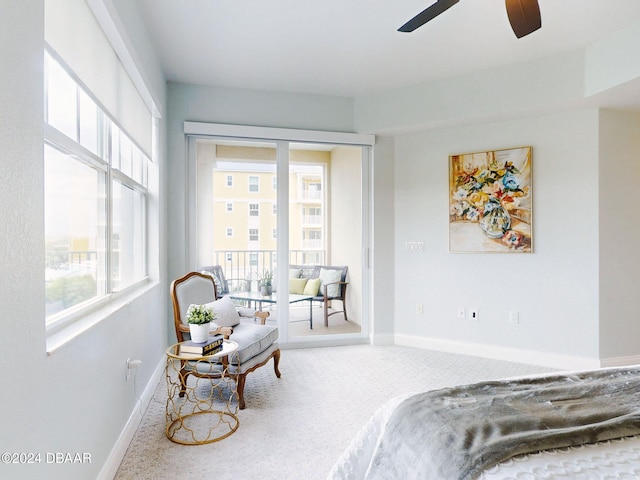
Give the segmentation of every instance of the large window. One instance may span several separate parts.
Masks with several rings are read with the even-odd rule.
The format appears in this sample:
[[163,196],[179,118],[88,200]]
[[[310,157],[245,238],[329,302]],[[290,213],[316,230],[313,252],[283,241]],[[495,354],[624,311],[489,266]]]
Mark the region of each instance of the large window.
[[45,205],[46,301],[47,323],[51,324],[83,306],[91,304],[112,293],[120,291],[146,278],[146,215],[149,157],[94,99],[66,67],[47,52],[45,58]]

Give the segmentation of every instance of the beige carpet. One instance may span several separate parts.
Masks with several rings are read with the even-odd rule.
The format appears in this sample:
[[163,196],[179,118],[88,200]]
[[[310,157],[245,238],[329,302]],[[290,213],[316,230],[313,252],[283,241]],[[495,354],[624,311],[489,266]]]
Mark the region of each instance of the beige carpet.
[[272,362],[249,375],[245,391],[247,408],[239,412],[240,427],[233,435],[219,442],[201,446],[181,446],[165,438],[165,408],[167,396],[164,377],[160,383],[115,478],[119,480],[128,479],[298,479],[310,480],[324,479],[338,456],[347,446],[351,439],[377,408],[395,395],[416,391],[539,372],[549,371],[545,368],[404,347],[376,347],[361,345],[341,347],[315,348],[282,351],[280,380],[274,376]]

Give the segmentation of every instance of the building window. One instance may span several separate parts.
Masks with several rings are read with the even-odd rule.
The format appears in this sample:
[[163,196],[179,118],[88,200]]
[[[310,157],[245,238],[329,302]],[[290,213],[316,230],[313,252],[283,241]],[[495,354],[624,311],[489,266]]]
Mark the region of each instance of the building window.
[[272,230],[272,237],[275,241],[277,238],[277,230],[278,229],[274,228]]
[[249,229],[249,241],[255,242],[259,241],[259,230],[257,229]]
[[233,203],[227,203],[226,206],[226,211],[230,213],[233,212]]
[[249,204],[249,216],[259,216],[259,204]]
[[233,187],[233,176],[231,175],[227,175],[226,178],[226,186],[229,187]]
[[227,227],[226,230],[226,237],[228,238],[232,238],[233,236],[233,228],[229,227]]
[[322,231],[313,229],[314,230],[303,230],[303,240],[321,240],[321,232]]
[[231,252],[227,252],[226,255],[226,262],[232,262],[233,260],[233,254]]
[[320,207],[303,207],[302,211],[303,213],[303,222],[307,224],[318,224],[322,223],[322,215]]
[[277,205],[278,204],[274,203],[272,205],[272,211],[273,215],[277,215]]
[[148,178],[151,159],[93,98],[61,63],[45,52],[45,143],[44,147],[45,199],[45,254],[46,308],[47,324],[52,323],[65,316],[73,309],[90,304],[111,293],[120,291],[146,278]]
[[260,177],[251,175],[248,177],[249,187],[249,192],[259,192],[259,178]]
[[273,176],[272,179],[272,189],[275,191],[277,191],[277,176]]

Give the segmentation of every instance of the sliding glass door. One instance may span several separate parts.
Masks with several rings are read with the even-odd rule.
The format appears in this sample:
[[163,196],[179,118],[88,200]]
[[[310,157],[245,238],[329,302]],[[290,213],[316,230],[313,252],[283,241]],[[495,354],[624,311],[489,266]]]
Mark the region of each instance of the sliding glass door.
[[194,252],[191,256],[192,268],[203,270],[219,265],[226,282],[223,289],[237,304],[270,311],[268,322],[278,324],[282,343],[329,343],[346,340],[361,341],[368,337],[368,320],[366,298],[368,272],[363,261],[368,253],[366,182],[370,152],[368,147],[318,143],[217,138],[210,136],[193,136],[189,141],[191,177],[189,191],[194,193],[190,203]]

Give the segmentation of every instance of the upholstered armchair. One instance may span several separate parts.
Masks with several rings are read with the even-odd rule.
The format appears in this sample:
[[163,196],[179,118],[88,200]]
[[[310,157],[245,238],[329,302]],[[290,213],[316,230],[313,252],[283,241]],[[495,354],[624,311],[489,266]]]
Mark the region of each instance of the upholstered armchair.
[[[239,408],[245,409],[244,391],[247,374],[268,363],[269,359],[273,358],[275,375],[280,378],[279,364],[280,352],[277,341],[278,337],[278,327],[264,324],[269,312],[245,312],[247,316],[260,318],[260,322],[241,323],[239,314],[229,297],[217,298],[215,279],[209,274],[192,272],[171,282],[170,292],[173,306],[175,328],[177,340],[181,342],[190,339],[186,314],[189,306],[205,304],[216,312],[216,326],[212,333],[221,333],[226,338],[236,342],[238,346],[237,355],[229,359],[229,373],[236,383],[237,388]],[[184,388],[189,375],[202,376],[218,376],[220,371],[213,368],[204,373],[192,370],[192,362],[183,362],[180,373],[183,389],[180,396],[184,395]]]

